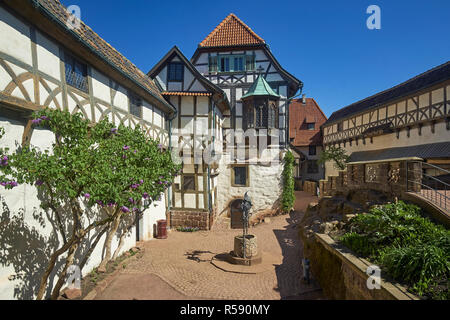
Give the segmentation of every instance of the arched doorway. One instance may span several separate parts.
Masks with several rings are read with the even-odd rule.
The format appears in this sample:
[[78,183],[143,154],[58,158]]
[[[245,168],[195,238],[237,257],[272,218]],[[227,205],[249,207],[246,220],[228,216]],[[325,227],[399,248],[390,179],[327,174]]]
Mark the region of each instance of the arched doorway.
[[242,229],[243,227],[242,215],[243,213],[241,207],[241,205],[243,201],[243,199],[237,199],[233,201],[232,201],[230,205],[231,219],[231,228],[234,229]]

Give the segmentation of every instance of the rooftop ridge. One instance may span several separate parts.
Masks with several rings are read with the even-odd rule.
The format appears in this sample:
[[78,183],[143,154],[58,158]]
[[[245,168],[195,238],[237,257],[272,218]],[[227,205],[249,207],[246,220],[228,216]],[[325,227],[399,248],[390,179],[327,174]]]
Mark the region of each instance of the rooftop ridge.
[[[254,44],[261,43],[265,43],[264,39],[263,39],[258,35],[247,25],[233,13],[231,13],[221,21],[208,35],[201,43],[200,41],[199,47],[201,47],[221,46],[220,44],[218,45],[208,45],[208,42],[212,42],[215,35],[220,31],[222,31],[226,24],[227,24],[234,19],[239,25],[247,31],[250,36],[254,38],[253,41]],[[244,44],[251,44],[253,43],[241,43]],[[238,46],[238,43],[234,43],[237,44]],[[222,45],[225,46],[227,45]]]

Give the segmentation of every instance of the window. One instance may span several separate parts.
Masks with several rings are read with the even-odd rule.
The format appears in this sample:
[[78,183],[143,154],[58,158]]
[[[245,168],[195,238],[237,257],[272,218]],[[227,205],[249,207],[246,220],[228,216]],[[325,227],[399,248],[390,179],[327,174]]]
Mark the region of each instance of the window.
[[255,55],[220,55],[216,56],[209,56],[209,71],[214,72],[218,70],[220,72],[233,72],[250,71],[255,70]]
[[129,93],[130,107],[130,113],[135,116],[141,118],[142,116],[142,102],[141,98],[131,93]]
[[343,130],[343,122],[339,122],[337,125],[337,130],[338,132],[342,132]]
[[195,176],[183,175],[185,176],[182,176],[183,181],[182,188],[183,191],[194,191],[196,190],[195,185]]
[[309,146],[309,155],[311,156],[315,156],[316,154],[316,146]]
[[315,123],[307,123],[307,130],[315,130]]
[[217,56],[209,56],[209,72],[217,72],[217,65],[218,61],[217,60]]
[[313,160],[308,160],[307,163],[307,173],[310,174],[315,174],[319,172],[319,170],[317,161]]
[[269,102],[269,107],[266,102],[258,101],[260,102],[246,101],[244,108],[244,126],[246,129],[250,128],[254,128],[258,129],[263,128],[277,128],[277,104],[274,102]]
[[82,63],[70,55],[65,53],[65,71],[66,83],[76,88],[85,92],[88,92],[87,67],[87,65]]
[[184,73],[184,66],[182,63],[176,62],[172,62],[174,63],[169,63],[168,68],[168,81],[176,81],[180,82],[183,81]]
[[248,167],[246,166],[236,166],[232,168],[232,185],[235,186],[248,186]]

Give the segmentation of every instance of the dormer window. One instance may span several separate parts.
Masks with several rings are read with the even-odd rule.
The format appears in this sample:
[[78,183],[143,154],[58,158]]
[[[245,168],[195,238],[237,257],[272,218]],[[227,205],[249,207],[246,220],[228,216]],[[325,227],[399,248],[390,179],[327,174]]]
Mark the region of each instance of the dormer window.
[[168,64],[168,81],[172,81],[179,82],[183,81],[184,73],[184,67],[183,63],[177,62],[172,62]]
[[307,130],[315,130],[315,123],[308,123],[306,124],[307,126]]
[[88,91],[87,69],[87,65],[81,62],[77,59],[70,55],[66,53],[64,59],[65,57],[65,73],[66,83],[69,85],[87,93]]
[[130,106],[130,113],[135,116],[141,118],[142,116],[142,99],[138,96],[130,92],[129,94]]

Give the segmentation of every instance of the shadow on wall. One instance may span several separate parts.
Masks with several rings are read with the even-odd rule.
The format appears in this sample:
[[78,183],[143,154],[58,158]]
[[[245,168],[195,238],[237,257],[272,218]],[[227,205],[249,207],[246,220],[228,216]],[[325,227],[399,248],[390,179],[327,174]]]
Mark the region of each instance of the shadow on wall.
[[[40,285],[41,278],[47,266],[52,253],[62,246],[65,241],[63,235],[70,235],[72,230],[70,210],[59,209],[61,225],[55,217],[53,211],[33,208],[32,217],[25,218],[25,210],[22,208],[12,213],[4,197],[0,196],[2,211],[0,218],[0,266],[5,268],[12,267],[15,273],[7,279],[15,282],[13,298],[20,300],[34,300]],[[103,246],[103,242],[98,239],[104,239],[102,229],[90,231],[84,241],[80,243],[75,256],[74,264],[84,268],[89,260],[85,259],[87,253],[93,249],[93,244],[97,241],[99,246]],[[65,260],[60,258],[49,278],[46,294],[46,298],[50,297],[51,291],[58,279],[58,272],[62,270]],[[90,224],[98,213],[86,208],[84,216],[86,222]],[[124,219],[117,232],[119,236],[129,225],[129,219]],[[40,192],[37,197],[44,203],[46,195]],[[103,251],[101,257],[105,256]]]

